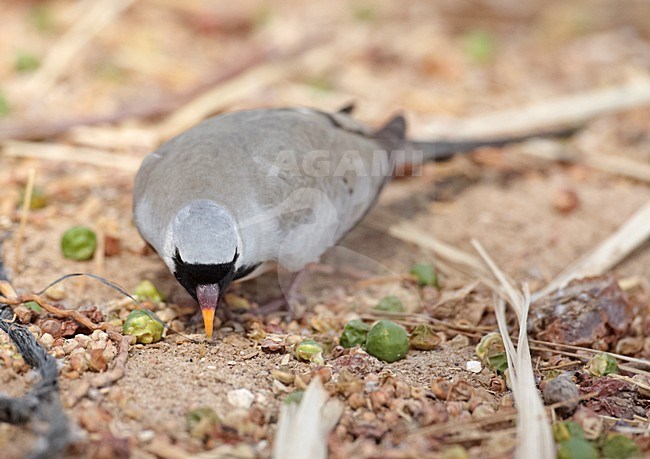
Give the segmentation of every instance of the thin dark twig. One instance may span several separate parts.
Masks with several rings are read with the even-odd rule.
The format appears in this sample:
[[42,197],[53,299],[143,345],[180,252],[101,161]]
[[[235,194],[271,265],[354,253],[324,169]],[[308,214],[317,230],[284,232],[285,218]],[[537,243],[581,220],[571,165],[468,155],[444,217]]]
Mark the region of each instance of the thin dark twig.
[[70,273],[60,277],[51,283],[46,287],[36,294],[41,296],[46,290],[62,281],[75,277],[84,276],[92,278],[117,291],[131,300],[138,306],[138,308],[154,320],[158,322],[171,333],[174,333],[188,340],[193,343],[197,344],[200,342],[173,329],[163,321],[157,317],[155,313],[145,308],[143,304],[131,295],[123,288],[117,284],[102,277],[91,273]]

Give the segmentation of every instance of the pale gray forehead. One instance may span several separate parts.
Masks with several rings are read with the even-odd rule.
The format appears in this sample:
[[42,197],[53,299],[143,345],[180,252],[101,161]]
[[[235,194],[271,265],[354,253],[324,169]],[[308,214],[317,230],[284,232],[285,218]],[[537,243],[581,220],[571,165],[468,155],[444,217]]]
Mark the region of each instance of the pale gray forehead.
[[238,237],[234,221],[231,215],[222,208],[215,206],[211,203],[204,203],[198,202],[182,210],[175,219],[173,232],[176,246],[184,262],[205,264],[230,262],[233,258],[238,245]]

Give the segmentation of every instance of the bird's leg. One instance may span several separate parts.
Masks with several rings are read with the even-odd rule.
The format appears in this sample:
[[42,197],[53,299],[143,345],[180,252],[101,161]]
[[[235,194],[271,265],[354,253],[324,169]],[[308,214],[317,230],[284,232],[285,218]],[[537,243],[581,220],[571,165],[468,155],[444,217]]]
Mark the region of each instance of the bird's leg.
[[290,321],[295,312],[294,304],[298,295],[298,290],[301,283],[305,280],[312,265],[308,265],[296,273],[291,273],[288,287],[284,290],[281,296],[266,303],[251,311],[252,313],[264,315],[284,310],[288,312],[287,317]]

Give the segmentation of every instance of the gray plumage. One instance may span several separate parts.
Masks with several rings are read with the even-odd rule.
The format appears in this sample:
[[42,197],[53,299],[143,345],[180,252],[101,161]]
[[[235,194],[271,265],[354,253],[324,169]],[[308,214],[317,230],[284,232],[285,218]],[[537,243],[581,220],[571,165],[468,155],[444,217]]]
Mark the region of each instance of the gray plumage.
[[[272,109],[235,112],[209,119],[166,143],[145,159],[137,175],[134,196],[135,223],[142,234],[173,270],[174,243],[180,244],[180,255],[187,262],[209,264],[226,262],[232,259],[234,247],[229,216],[234,222],[239,239],[237,266],[249,266],[268,261],[280,262],[285,268],[294,271],[315,260],[358,222],[374,202],[388,175],[388,148],[399,147],[403,138],[403,129],[390,138],[379,139],[368,129],[342,113],[331,115],[305,109]],[[210,201],[220,206],[208,212]],[[177,228],[181,234],[171,234]]]
[[374,131],[351,118],[347,109],[331,114],[308,109],[265,109],[229,113],[209,119],[164,144],[145,159],[137,175],[134,194],[135,223],[144,239],[151,244],[187,291],[196,298],[198,285],[219,285],[213,289],[202,288],[201,295],[221,295],[230,282],[259,271],[258,267],[274,261],[293,272],[316,260],[330,247],[337,243],[371,208],[384,185],[391,176],[396,162],[405,160],[394,151],[423,150],[423,160],[446,160],[456,152],[467,151],[485,145],[496,146],[529,138],[533,135],[484,141],[434,142],[408,142],[405,138],[405,123],[401,116],[396,117],[380,130]]

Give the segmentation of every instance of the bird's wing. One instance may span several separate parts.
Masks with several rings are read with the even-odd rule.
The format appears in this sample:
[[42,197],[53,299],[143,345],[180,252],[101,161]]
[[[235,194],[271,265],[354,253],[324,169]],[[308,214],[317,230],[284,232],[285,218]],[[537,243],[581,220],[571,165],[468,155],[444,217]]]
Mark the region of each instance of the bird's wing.
[[238,220],[242,241],[242,263],[254,263],[267,260],[278,261],[289,269],[298,269],[308,262],[315,260],[329,247],[337,242],[366,212],[373,203],[386,180],[387,149],[400,136],[399,127],[394,134],[390,128],[376,133],[342,113],[331,114],[307,109],[274,109],[234,112],[209,119],[167,143],[146,159],[137,177],[134,198],[135,221],[143,236],[160,254],[167,226],[179,208],[194,199],[211,199],[227,207]]

